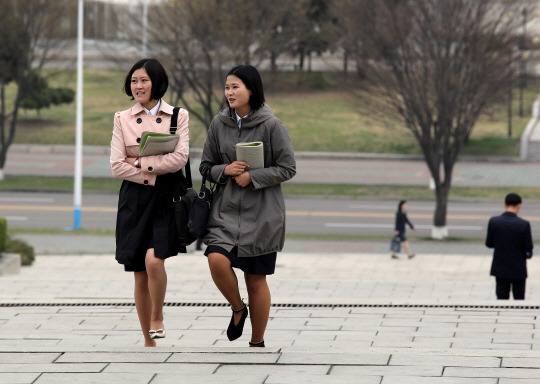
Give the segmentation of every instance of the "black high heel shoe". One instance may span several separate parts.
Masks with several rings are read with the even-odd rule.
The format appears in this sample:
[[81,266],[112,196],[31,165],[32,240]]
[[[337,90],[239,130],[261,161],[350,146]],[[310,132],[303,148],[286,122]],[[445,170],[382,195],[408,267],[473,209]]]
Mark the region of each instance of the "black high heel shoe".
[[[231,306],[231,309],[233,312],[230,323],[227,330],[227,335],[229,340],[232,341],[238,339],[242,335],[245,322],[248,315],[248,307],[244,304],[243,308],[234,310]],[[234,314],[239,312],[243,312],[242,316],[237,325],[234,324]]]

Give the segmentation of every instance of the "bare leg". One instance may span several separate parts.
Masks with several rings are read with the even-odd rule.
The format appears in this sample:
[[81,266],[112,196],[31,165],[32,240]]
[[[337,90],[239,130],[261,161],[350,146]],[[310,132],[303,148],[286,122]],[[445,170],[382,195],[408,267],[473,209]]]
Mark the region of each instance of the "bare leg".
[[250,311],[250,316],[252,327],[252,333],[251,342],[256,343],[260,342],[264,340],[264,336],[268,321],[271,303],[271,296],[265,275],[257,275],[245,273],[245,279],[248,292]]
[[[230,260],[225,256],[219,253],[210,253],[208,256],[208,262],[212,278],[217,287],[232,307],[234,309],[241,309],[243,306],[239,290],[237,277],[232,268]],[[238,324],[242,316],[243,312],[234,313],[235,324]]]
[[154,253],[154,249],[152,248],[147,251],[145,260],[148,278],[148,289],[151,300],[151,310],[150,329],[155,330],[160,329],[164,329],[163,318],[163,307],[165,298],[167,283],[167,276],[164,264],[164,259],[157,258]]
[[403,241],[402,244],[408,256],[410,256],[413,254],[410,251],[407,239],[406,241]]
[[135,283],[134,294],[135,304],[141,327],[145,341],[145,347],[154,347],[156,343],[149,335],[152,306],[150,295],[148,288],[148,277],[146,271],[141,272],[134,272]]

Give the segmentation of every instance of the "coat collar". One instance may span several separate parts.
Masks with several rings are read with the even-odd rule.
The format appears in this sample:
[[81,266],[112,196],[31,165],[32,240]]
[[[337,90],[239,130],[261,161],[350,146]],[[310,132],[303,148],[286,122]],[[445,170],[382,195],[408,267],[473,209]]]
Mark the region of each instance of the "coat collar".
[[506,211],[501,215],[506,216],[513,217],[517,217],[517,214],[513,212]]
[[[263,104],[259,109],[253,110],[245,117],[241,119],[242,123],[242,129],[247,128],[252,128],[257,126],[262,123],[266,120],[274,116],[272,111],[267,104]],[[238,122],[237,122],[235,110],[229,107],[227,107],[219,112],[218,116],[220,120],[225,124],[232,127],[238,128]]]
[[[172,115],[173,113],[173,107],[167,103],[162,99],[161,100],[160,107],[158,112],[158,116],[162,111],[165,114]],[[131,108],[131,116],[136,115],[140,113],[144,113],[144,109],[142,105],[138,102]]]

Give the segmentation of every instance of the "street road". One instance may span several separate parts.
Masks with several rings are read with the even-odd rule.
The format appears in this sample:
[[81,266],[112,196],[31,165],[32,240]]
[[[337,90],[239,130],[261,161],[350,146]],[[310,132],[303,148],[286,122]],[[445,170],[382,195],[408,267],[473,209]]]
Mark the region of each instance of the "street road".
[[[377,235],[390,236],[393,230],[394,217],[398,201],[386,199],[349,198],[343,197],[331,198],[315,197],[286,197],[287,215],[287,232],[297,234],[340,234],[373,236]],[[0,216],[6,217],[10,228],[70,228],[73,224],[73,195],[68,193],[14,192],[0,192]],[[502,202],[482,201],[450,201],[447,218],[450,236],[481,238],[485,236],[487,222],[490,216],[502,213],[503,209]],[[114,229],[117,203],[117,193],[85,193],[83,197],[82,212],[82,229]],[[408,204],[409,218],[417,228],[417,232],[407,231],[412,236],[430,236],[434,204],[430,201],[419,201],[411,200]],[[533,238],[540,239],[540,202],[525,202],[522,207],[521,216],[532,222]]]

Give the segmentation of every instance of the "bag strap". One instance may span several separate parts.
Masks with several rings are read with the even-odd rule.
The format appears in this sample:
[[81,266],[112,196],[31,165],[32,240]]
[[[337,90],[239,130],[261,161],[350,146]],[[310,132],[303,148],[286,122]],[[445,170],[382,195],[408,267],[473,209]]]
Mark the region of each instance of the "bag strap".
[[[173,114],[171,118],[170,129],[170,134],[172,135],[176,134],[177,128],[177,123],[179,111],[180,107],[174,107],[173,110]],[[190,163],[189,156],[186,164],[184,168],[185,168],[186,179],[187,183],[187,188],[193,188],[192,180],[191,175]]]

